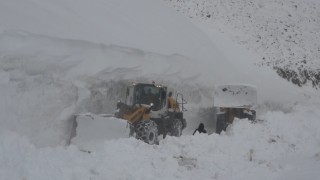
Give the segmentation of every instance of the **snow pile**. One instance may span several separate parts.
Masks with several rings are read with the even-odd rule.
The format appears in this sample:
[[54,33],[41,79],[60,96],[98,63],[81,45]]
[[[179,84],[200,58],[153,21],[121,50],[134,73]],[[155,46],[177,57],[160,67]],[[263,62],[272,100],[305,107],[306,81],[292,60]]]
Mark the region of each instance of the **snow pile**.
[[255,62],[258,66],[265,65],[272,67],[281,77],[299,86],[308,85],[319,89],[320,83],[320,66],[319,62],[320,54],[319,43],[320,31],[320,3],[316,0],[307,0],[303,1],[297,0],[274,0],[270,1],[262,0],[251,1],[235,0],[218,1],[210,0],[163,0],[168,4],[181,13],[182,13],[204,29],[215,29],[229,37],[236,42],[261,55]]
[[286,179],[290,178],[297,179],[318,179],[320,175],[318,171],[320,167],[319,151],[320,147],[320,133],[317,129],[320,125],[318,118],[320,114],[319,110],[296,106],[292,113],[286,114],[282,112],[269,112],[262,116],[261,122],[253,124],[244,119],[238,120],[222,135],[213,134],[209,135],[200,134],[193,136],[169,137],[161,141],[159,145],[151,146],[132,138],[105,141],[101,146],[90,153],[80,151],[76,146],[49,148],[36,148],[25,139],[10,133],[2,132],[1,136],[0,174],[1,179],[108,179],[228,179]]

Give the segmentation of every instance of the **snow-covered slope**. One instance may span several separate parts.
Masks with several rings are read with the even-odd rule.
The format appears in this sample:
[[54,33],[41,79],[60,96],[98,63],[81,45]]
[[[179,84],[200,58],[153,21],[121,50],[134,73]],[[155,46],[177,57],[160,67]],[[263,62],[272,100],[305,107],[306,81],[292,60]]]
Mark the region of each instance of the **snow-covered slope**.
[[212,0],[163,0],[179,12],[191,19],[205,29],[214,29],[226,35],[234,41],[243,46],[260,55],[256,60],[255,64],[259,66],[269,66],[275,70],[279,76],[299,86],[307,85],[318,89],[320,86],[320,66],[319,62],[320,54],[319,44],[320,30],[320,3],[316,0],[308,0],[304,1],[296,0],[274,0],[270,1],[260,0],[251,1],[239,0],[228,0],[224,1]]

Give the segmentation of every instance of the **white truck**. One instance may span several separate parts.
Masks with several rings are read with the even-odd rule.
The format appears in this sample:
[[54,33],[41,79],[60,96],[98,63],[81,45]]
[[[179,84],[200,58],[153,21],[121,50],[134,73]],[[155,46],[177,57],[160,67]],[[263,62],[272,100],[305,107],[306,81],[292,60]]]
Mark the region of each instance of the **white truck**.
[[222,130],[225,131],[228,125],[233,123],[234,117],[241,119],[246,118],[253,121],[256,117],[257,97],[257,89],[254,85],[238,84],[229,84],[227,85],[221,85],[215,86],[214,95],[214,106],[216,110],[216,133],[220,134]]

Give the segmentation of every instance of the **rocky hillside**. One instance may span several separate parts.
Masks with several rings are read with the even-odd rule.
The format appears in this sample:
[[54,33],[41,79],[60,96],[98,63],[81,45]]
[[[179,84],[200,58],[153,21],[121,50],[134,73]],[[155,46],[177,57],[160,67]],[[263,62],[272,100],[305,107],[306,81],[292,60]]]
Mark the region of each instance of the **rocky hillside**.
[[216,29],[232,38],[232,40],[244,46],[248,49],[260,55],[262,58],[256,61],[256,66],[269,66],[275,70],[278,75],[299,86],[311,86],[316,89],[320,89],[320,1],[314,0],[218,0],[163,0],[169,5],[195,22],[200,23],[209,23]]

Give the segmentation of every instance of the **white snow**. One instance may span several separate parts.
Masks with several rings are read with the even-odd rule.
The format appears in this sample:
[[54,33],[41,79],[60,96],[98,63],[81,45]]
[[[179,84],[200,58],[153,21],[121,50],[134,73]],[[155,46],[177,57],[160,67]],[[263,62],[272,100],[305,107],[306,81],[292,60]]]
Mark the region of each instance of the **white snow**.
[[248,120],[237,120],[225,134],[219,135],[215,134],[207,135],[202,134],[194,136],[186,135],[179,138],[169,137],[161,141],[159,145],[150,146],[133,138],[106,141],[91,153],[82,152],[75,146],[48,148],[36,148],[26,139],[11,133],[1,133],[1,179],[133,179],[239,179],[286,179],[290,178],[299,179],[319,179],[318,169],[320,168],[319,149],[320,145],[318,128],[320,124],[318,119],[320,115],[318,110],[311,111],[307,108],[300,107],[291,113],[286,114],[282,112],[271,111],[260,117],[263,121],[253,125]]
[[[280,78],[268,68],[253,66],[260,54],[254,54],[230,41],[227,34],[223,34],[209,25],[194,24],[159,0],[108,0],[76,0],[2,0],[0,6],[0,180],[71,179],[231,179],[320,179],[320,120],[320,101],[319,92],[307,87],[299,88]],[[113,113],[116,101],[121,98],[125,84],[134,81],[144,81],[151,82],[152,80],[169,86],[183,93],[188,101],[185,114],[189,125],[180,138],[168,137],[160,141],[160,145],[151,146],[128,136],[128,129],[125,122],[111,117],[107,118],[108,130],[103,135],[104,127],[92,127],[95,131],[90,131],[84,123],[80,125],[88,136],[84,136],[85,141],[78,141],[80,134],[73,139],[71,145],[67,146],[74,114],[90,112],[95,113]],[[214,131],[213,120],[202,120],[198,115],[199,108],[210,108],[213,104],[213,89],[215,84],[230,84],[229,83],[252,84],[258,88],[258,122],[253,124],[244,119],[238,120],[223,134],[204,134],[190,135],[199,123],[204,122],[209,133]],[[81,143],[92,146],[90,153],[84,152]]]

